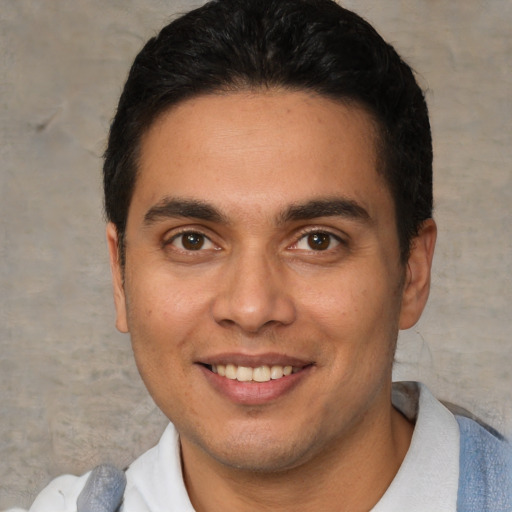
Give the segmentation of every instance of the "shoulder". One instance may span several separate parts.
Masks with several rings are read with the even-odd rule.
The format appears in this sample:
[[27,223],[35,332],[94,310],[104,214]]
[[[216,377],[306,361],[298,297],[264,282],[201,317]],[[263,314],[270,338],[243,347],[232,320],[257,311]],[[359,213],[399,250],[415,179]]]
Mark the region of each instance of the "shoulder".
[[[56,478],[40,493],[30,508],[30,512],[88,512],[92,511],[113,512],[118,509],[123,497],[126,484],[126,478],[124,472],[110,465],[101,465],[80,477],[66,475]],[[12,509],[6,512],[20,512],[20,509]]]
[[[63,475],[53,480],[37,497],[30,508],[28,512],[76,512],[76,505],[79,494],[83,489],[91,473],[87,473],[80,477],[69,475]],[[20,509],[12,509],[6,512],[20,512]]]
[[512,445],[502,436],[492,429],[470,418],[462,416],[456,416],[460,430],[460,478],[458,498],[459,509],[469,512],[478,512],[482,511],[497,512],[512,510]]
[[[60,476],[51,482],[38,496],[30,508],[28,512],[73,512],[89,510],[117,510],[121,498],[123,502],[122,511],[127,512],[141,512],[168,509],[170,504],[180,512],[193,511],[182,479],[179,444],[179,439],[174,427],[170,424],[157,445],[146,452],[133,462],[125,473],[109,465],[101,465],[80,477],[69,475]],[[4,512],[26,512],[18,508],[9,510]]]

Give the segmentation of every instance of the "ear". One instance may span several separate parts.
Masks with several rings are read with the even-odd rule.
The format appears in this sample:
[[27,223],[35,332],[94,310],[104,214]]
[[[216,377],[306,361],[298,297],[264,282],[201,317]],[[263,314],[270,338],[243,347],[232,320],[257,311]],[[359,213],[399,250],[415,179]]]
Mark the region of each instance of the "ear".
[[126,300],[123,282],[123,269],[120,262],[119,246],[117,229],[113,223],[108,223],[106,230],[106,235],[110,259],[110,264],[112,276],[114,299],[116,311],[116,328],[121,332],[125,333],[129,332],[127,321],[126,306]]
[[407,329],[413,326],[419,319],[428,299],[430,289],[431,269],[437,233],[437,228],[433,219],[427,219],[422,225],[416,238],[414,238],[406,268],[405,282],[402,297],[402,303],[399,324],[399,329]]

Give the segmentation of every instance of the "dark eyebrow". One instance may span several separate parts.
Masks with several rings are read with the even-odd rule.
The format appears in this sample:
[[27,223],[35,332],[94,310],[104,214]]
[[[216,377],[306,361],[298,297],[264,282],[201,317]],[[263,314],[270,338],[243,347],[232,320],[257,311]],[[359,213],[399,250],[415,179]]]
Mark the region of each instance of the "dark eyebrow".
[[[370,216],[366,210],[355,201],[341,198],[332,199],[314,200],[301,204],[295,204],[286,209],[279,217],[279,224],[292,221],[307,220],[322,217],[339,216],[366,222],[370,221]],[[190,218],[219,223],[228,224],[228,220],[213,206],[205,202],[197,200],[174,198],[165,198],[150,208],[144,216],[144,224],[148,226],[160,220],[164,220],[168,218]]]
[[338,216],[364,222],[368,222],[372,219],[365,208],[364,208],[354,200],[341,198],[336,198],[332,199],[322,199],[309,201],[303,204],[296,204],[289,207],[281,216],[281,222],[285,222],[312,219],[322,217],[327,217]]
[[227,224],[225,217],[214,207],[202,201],[186,199],[172,198],[165,198],[149,209],[144,216],[144,224],[148,226],[158,221],[168,218],[178,218],[182,217]]

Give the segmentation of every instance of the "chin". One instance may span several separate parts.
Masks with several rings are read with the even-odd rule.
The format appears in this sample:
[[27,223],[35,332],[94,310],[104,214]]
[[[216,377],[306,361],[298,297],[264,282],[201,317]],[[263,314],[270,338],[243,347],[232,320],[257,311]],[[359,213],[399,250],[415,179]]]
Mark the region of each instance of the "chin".
[[305,463],[316,455],[321,448],[315,440],[317,436],[312,432],[304,429],[300,432],[300,436],[289,433],[279,433],[272,429],[268,427],[252,431],[247,429],[221,440],[217,436],[214,443],[209,443],[202,439],[197,443],[200,448],[215,461],[225,467],[253,473],[275,473],[288,471]]
[[223,453],[216,457],[217,462],[226,467],[245,472],[265,474],[285,472],[301,465],[308,458],[304,454],[297,451],[292,448],[287,449],[282,447],[279,450],[269,449],[267,445],[264,450],[262,447],[247,449],[245,446],[238,451],[233,451],[228,454]]

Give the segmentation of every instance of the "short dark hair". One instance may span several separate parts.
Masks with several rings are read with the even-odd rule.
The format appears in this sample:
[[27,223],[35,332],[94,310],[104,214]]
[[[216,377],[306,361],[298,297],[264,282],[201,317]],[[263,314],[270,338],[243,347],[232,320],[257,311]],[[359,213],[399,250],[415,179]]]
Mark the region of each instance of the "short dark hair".
[[379,172],[383,175],[393,196],[402,263],[407,260],[411,243],[423,222],[432,216],[432,142],[426,102],[410,68],[390,45],[386,43],[370,24],[354,13],[341,7],[332,0],[213,0],[175,20],[162,29],[158,36],[150,39],[137,56],[130,70],[110,131],[104,164],[105,208],[107,219],[115,224],[119,236],[122,263],[124,259],[124,238],[129,207],[136,181],[141,138],[158,116],[177,103],[195,96],[224,91],[269,88],[310,91],[338,101],[353,103],[366,109],[375,120],[378,133]]

